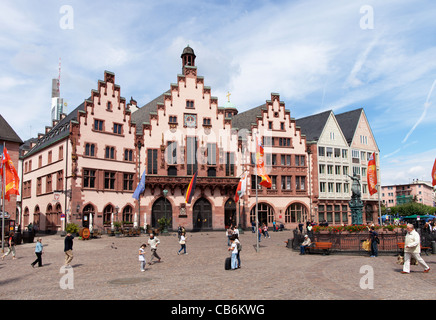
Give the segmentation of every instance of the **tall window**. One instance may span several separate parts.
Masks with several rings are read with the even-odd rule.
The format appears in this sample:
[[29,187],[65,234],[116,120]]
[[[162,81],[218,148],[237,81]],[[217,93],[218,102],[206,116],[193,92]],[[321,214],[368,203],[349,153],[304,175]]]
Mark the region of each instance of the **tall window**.
[[116,148],[107,146],[105,150],[105,158],[108,159],[115,159],[115,149]]
[[52,175],[50,174],[46,176],[46,193],[52,192]]
[[88,142],[85,146],[85,154],[86,156],[90,156],[94,157],[95,155],[95,144],[90,144]]
[[126,206],[123,210],[122,217],[122,221],[131,223],[132,221],[133,223],[132,214],[132,207],[130,206]]
[[296,190],[304,190],[306,189],[305,182],[305,176],[296,176],[295,178]]
[[282,190],[291,190],[291,176],[281,176],[281,186]]
[[177,141],[169,141],[167,147],[167,158],[166,160],[168,165],[172,165],[177,164]]
[[234,176],[235,172],[235,164],[234,153],[228,152],[226,154],[226,176]]
[[133,161],[133,150],[129,149],[125,149],[124,154],[124,160],[127,161]]
[[115,188],[115,172],[105,171],[104,174],[104,187],[105,189],[114,190]]
[[210,165],[216,165],[216,144],[214,143],[208,143],[207,146],[207,164]]
[[94,170],[85,169],[83,175],[83,187],[86,188],[95,188],[96,171]]
[[133,190],[133,174],[125,173],[123,175],[123,190],[129,191]]
[[57,172],[57,182],[56,189],[59,190],[63,190],[63,170]]
[[158,150],[156,149],[148,149],[147,152],[147,174],[157,174],[157,166],[158,168],[157,160]]
[[114,209],[112,205],[108,205],[104,208],[103,215],[103,222],[104,224],[108,224],[112,222],[111,221],[112,214],[114,211]]
[[194,175],[197,170],[197,138],[195,137],[187,137],[187,175]]

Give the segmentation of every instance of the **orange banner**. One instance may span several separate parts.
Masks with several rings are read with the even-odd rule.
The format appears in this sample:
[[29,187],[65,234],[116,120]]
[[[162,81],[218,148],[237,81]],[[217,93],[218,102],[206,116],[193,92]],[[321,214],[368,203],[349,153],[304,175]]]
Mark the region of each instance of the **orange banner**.
[[370,157],[368,164],[367,175],[368,188],[369,190],[370,195],[376,194],[377,190],[377,172],[375,158],[375,153],[373,153]]
[[19,195],[19,177],[17,172],[5,146],[3,153],[2,162],[0,169],[0,173],[2,177],[2,181],[4,178],[3,188],[4,186],[3,192],[5,192],[5,197],[9,202],[11,194]]

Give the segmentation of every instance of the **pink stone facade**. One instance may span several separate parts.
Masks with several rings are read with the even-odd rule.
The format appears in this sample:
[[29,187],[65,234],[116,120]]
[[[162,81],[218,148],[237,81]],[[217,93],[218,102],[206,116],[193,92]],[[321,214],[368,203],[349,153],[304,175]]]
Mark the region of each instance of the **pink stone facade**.
[[[88,99],[39,137],[36,143],[23,157],[23,188],[22,208],[24,225],[34,223],[41,231],[54,232],[64,230],[67,222],[106,231],[113,228],[114,222],[120,222],[129,227],[159,227],[158,220],[163,217],[171,218],[170,228],[175,229],[181,224],[188,230],[222,230],[231,225],[250,226],[255,219],[256,196],[254,159],[257,137],[261,140],[265,149],[265,163],[273,184],[271,188],[257,189],[259,222],[272,226],[273,222],[283,223],[286,228],[294,229],[300,221],[318,220],[315,208],[320,195],[317,146],[309,144],[277,93],[272,93],[261,107],[239,115],[237,108],[228,101],[221,106],[202,76],[198,76],[193,49],[186,47],[182,55],[182,74],[177,75],[176,82],[169,85],[169,89],[154,100],[140,108],[132,98],[127,104],[113,73],[106,71]],[[236,204],[235,193],[240,177],[245,171],[248,177],[246,194]],[[191,203],[185,203],[186,190],[194,172],[198,172],[196,188]],[[145,190],[136,201],[132,196],[144,171],[146,175]],[[375,149],[372,143],[367,151]]]

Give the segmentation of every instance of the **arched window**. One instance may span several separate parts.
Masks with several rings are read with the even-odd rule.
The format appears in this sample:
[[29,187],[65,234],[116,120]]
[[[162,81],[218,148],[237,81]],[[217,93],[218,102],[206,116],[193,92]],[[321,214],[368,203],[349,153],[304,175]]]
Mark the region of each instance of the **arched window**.
[[[274,220],[274,210],[269,204],[265,203],[258,203],[258,220],[260,224],[266,223],[264,224],[268,226],[268,223],[272,223]],[[256,221],[256,206],[255,206],[251,209],[250,216],[251,221]]]
[[104,208],[103,215],[103,223],[106,224],[110,224],[111,222],[111,217],[113,212],[114,214],[114,207],[112,205],[108,205]]
[[287,209],[285,213],[285,223],[288,223],[293,222],[293,223],[301,221],[301,222],[306,221],[307,217],[307,211],[306,206],[300,203],[292,203]]
[[123,214],[122,221],[125,222],[131,223],[133,222],[132,211],[132,207],[128,205],[123,210]]

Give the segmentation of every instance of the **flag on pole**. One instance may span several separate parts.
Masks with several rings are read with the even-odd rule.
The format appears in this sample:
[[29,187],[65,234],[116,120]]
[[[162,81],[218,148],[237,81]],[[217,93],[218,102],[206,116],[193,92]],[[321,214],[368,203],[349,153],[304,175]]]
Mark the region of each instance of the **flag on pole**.
[[193,175],[193,176],[188,186],[185,197],[185,203],[190,204],[195,191],[196,182],[198,171]]
[[435,186],[436,184],[436,158],[434,164],[432,171],[432,186]]
[[5,198],[10,202],[10,195],[14,194],[19,196],[19,183],[20,179],[7,150],[5,146],[3,153],[0,169],[0,173],[2,177],[2,181],[4,179],[3,185],[2,192],[4,192]]
[[257,175],[261,177],[262,180],[259,184],[267,188],[269,188],[272,186],[272,182],[270,178],[266,173],[265,171],[264,158],[264,149],[261,143],[259,137],[257,140],[256,153],[256,157]]
[[238,184],[235,196],[235,202],[239,201],[239,196],[238,192],[241,191],[241,197],[245,194],[246,190],[247,173],[245,172],[244,172]]
[[135,190],[135,191],[132,196],[134,198],[137,200],[139,200],[140,196],[140,194],[144,192],[145,188],[146,172],[145,168],[142,176],[140,182]]
[[377,192],[377,172],[375,158],[375,153],[372,153],[368,162],[367,177],[368,187],[370,195],[372,195]]

